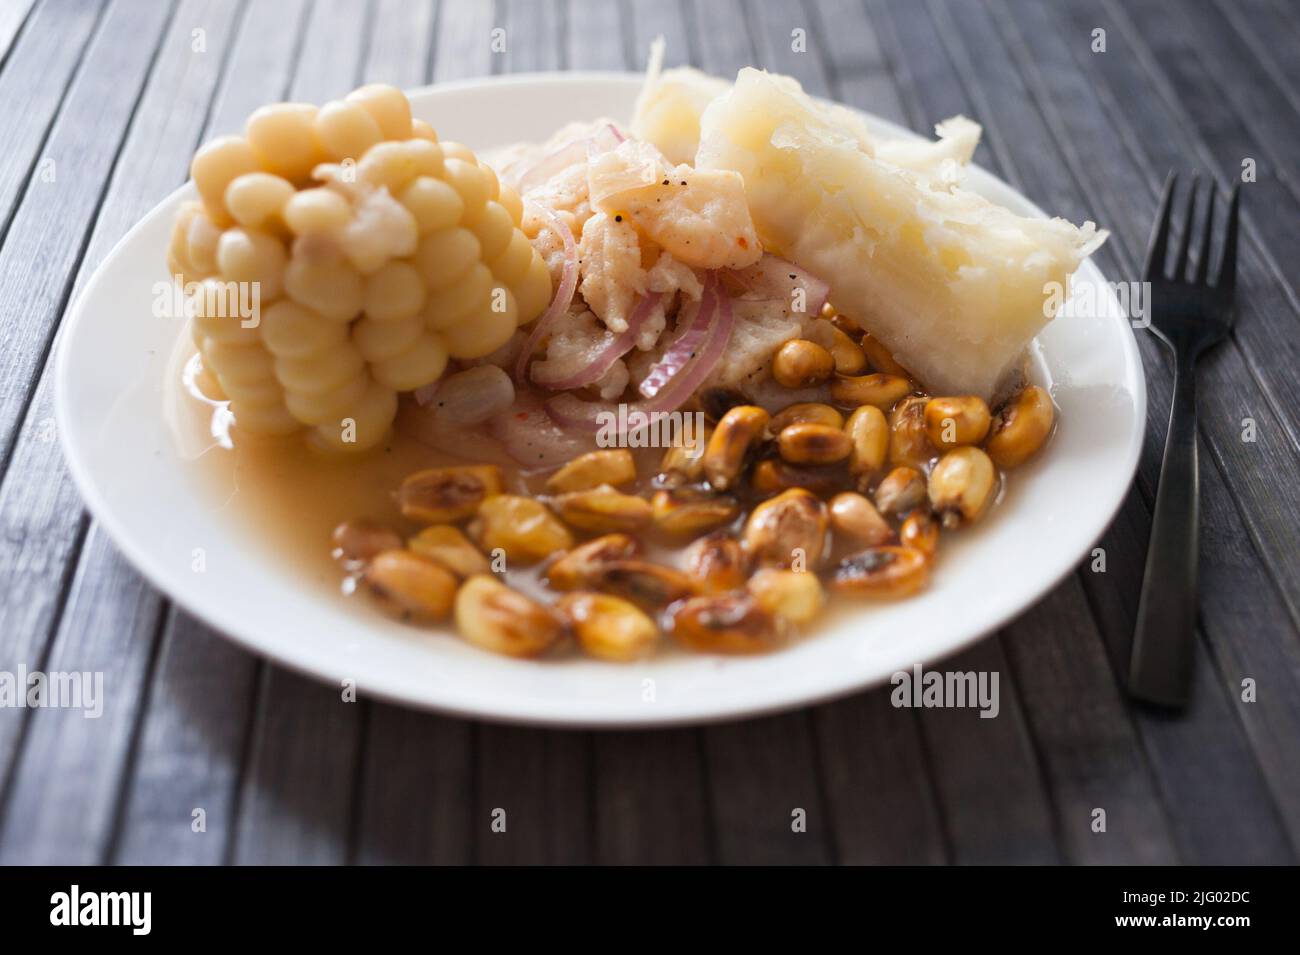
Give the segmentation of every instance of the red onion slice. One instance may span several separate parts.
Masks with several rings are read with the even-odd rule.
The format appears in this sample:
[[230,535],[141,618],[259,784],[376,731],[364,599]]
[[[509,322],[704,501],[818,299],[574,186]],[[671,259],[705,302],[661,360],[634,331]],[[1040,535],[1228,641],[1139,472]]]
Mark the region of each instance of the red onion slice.
[[613,124],[607,124],[593,135],[569,141],[540,159],[536,164],[519,174],[517,190],[521,195],[533,188],[544,184],[560,172],[591,157],[616,148],[618,144],[624,141],[624,137]]
[[617,403],[584,401],[567,392],[548,400],[546,407],[552,418],[562,426],[589,431],[599,431],[610,414],[618,424],[616,434],[625,433],[635,415],[647,417],[675,410],[693,394],[713,370],[724,353],[734,326],[734,315],[729,298],[714,290],[715,303],[701,302],[701,312],[717,312],[716,319],[708,323],[710,334],[693,361],[675,375],[650,398],[628,405],[623,419],[619,421],[619,407]]
[[638,387],[639,392],[646,398],[652,398],[689,362],[695,357],[698,351],[707,341],[712,329],[712,316],[716,303],[717,276],[711,272],[706,277],[700,304],[687,327],[651,368]]
[[727,280],[745,289],[740,299],[759,301],[781,301],[790,307],[792,291],[796,288],[803,289],[805,296],[805,309],[802,313],[791,310],[794,314],[819,315],[829,293],[829,284],[794,263],[766,252],[758,262],[744,269],[730,270],[727,274]]
[[563,240],[565,258],[561,280],[551,303],[546,312],[536,321],[516,363],[514,375],[517,382],[522,383],[527,365],[538,344],[550,330],[559,316],[567,312],[571,304],[577,287],[578,271],[577,246],[572,232],[565,221],[552,210],[540,204],[529,204]]
[[580,388],[597,382],[606,374],[616,361],[632,349],[642,326],[661,298],[661,293],[650,293],[642,298],[628,320],[627,328],[620,334],[608,337],[607,341],[582,370],[567,377],[548,377],[540,366],[533,366],[530,377],[534,382],[552,390],[566,390]]

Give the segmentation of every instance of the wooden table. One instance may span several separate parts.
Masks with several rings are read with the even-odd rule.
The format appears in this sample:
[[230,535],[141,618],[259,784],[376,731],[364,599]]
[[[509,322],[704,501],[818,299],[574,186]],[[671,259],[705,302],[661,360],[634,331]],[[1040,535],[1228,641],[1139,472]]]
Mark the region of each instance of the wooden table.
[[[1300,279],[1300,183],[1300,10],[1284,0],[892,2],[885,0],[370,0],[177,0],[4,0],[0,19],[0,670],[102,670],[106,689],[101,719],[62,709],[0,709],[0,861],[7,863],[524,862],[600,863],[1295,862],[1300,835]],[[977,160],[1046,208],[1076,221],[1093,217],[1113,231],[1097,259],[1107,274],[1135,278],[1165,172],[1199,169],[1233,181],[1248,161],[1237,331],[1201,367],[1202,613],[1193,707],[1176,717],[1130,705],[1122,689],[1170,395],[1170,365],[1150,335],[1138,333],[1150,389],[1149,436],[1136,483],[1104,540],[1105,572],[1086,561],[1037,607],[945,666],[1001,674],[1001,716],[980,720],[974,711],[893,709],[886,688],[776,717],[667,732],[553,732],[462,721],[371,702],[341,703],[340,694],[241,651],[173,606],[138,577],[83,508],[62,461],[52,421],[50,356],[65,309],[121,234],[183,179],[198,143],[237,128],[256,105],[283,98],[322,101],[367,80],[418,85],[515,70],[643,69],[650,39],[665,35],[670,59],[726,75],[753,63],[796,75],[807,88],[920,129],[960,112],[985,125]],[[507,832],[490,829],[496,808],[507,810]],[[505,29],[506,51],[493,53],[490,32]],[[1093,832],[1094,809],[1105,809],[1106,832]],[[792,831],[795,810],[805,811],[807,832]]]

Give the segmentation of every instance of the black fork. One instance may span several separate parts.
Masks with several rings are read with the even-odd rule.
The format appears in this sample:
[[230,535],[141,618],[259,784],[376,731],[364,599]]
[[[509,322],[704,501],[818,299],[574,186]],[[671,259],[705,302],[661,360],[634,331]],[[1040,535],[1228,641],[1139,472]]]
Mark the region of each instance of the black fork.
[[1149,306],[1152,331],[1173,350],[1175,362],[1173,399],[1133,640],[1129,689],[1134,698],[1171,707],[1183,707],[1189,697],[1197,616],[1198,512],[1197,412],[1195,397],[1195,365],[1200,356],[1228,335],[1236,315],[1233,306],[1238,225],[1239,185],[1232,193],[1220,267],[1213,283],[1208,280],[1216,188],[1211,180],[1199,255],[1194,271],[1188,260],[1198,184],[1194,175],[1187,199],[1186,221],[1172,268],[1165,269],[1177,176],[1171,173],[1166,183],[1148,251],[1143,279],[1150,284]]

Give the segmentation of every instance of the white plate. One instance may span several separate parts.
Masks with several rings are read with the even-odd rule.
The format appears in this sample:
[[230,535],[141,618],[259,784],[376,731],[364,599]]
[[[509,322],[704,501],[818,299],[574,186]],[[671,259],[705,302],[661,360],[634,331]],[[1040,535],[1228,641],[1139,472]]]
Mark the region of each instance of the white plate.
[[[402,627],[372,612],[344,613],[226,519],[181,459],[162,415],[165,365],[183,328],[178,320],[152,317],[153,284],[166,278],[163,258],[174,209],[193,192],[189,185],[170,196],[124,237],[91,279],[64,324],[57,361],[57,421],[68,463],[87,505],[129,560],[174,601],[251,650],[336,684],[350,678],[366,694],[463,715],[539,724],[598,726],[666,725],[741,716],[805,704],[880,683],[901,669],[947,656],[1002,625],[1044,595],[1086,555],[1116,512],[1135,470],[1145,419],[1145,390],[1141,364],[1129,326],[1112,294],[1099,288],[1104,317],[1056,319],[1038,341],[1039,364],[1060,409],[1061,424],[1047,452],[1014,476],[1007,497],[982,526],[947,538],[930,589],[916,598],[888,605],[857,605],[835,614],[809,638],[782,652],[752,659],[670,654],[631,667],[581,659],[533,663],[493,656],[455,639]],[[446,135],[482,149],[521,139],[542,139],[567,120],[628,116],[641,78],[622,74],[546,74],[449,84],[411,94],[414,111]],[[1035,206],[989,174],[973,169],[969,182],[982,193],[1022,214],[1043,215]],[[1077,274],[1075,290],[1105,281],[1089,261]],[[888,122],[868,117],[883,135],[912,135]],[[192,554],[202,545],[207,572],[195,573]]]

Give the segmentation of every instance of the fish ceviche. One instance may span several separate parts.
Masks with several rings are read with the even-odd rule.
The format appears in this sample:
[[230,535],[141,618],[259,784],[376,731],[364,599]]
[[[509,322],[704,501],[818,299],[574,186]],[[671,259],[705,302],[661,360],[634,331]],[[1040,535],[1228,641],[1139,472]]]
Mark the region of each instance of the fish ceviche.
[[[660,71],[656,58],[630,122],[600,118],[563,127],[544,143],[522,143],[479,156],[415,118],[399,90],[371,85],[328,105],[279,104],[256,111],[243,133],[203,146],[192,164],[198,196],[177,214],[167,265],[187,286],[203,391],[227,403],[237,441],[305,441],[318,452],[364,459],[405,440],[428,448],[428,465],[373,493],[400,516],[380,521],[359,513],[332,533],[339,574],[386,609],[417,624],[448,620],[476,647],[528,658],[567,646],[608,661],[642,658],[666,642],[709,653],[773,651],[807,629],[834,594],[854,601],[898,599],[924,590],[946,535],[981,519],[997,499],[1005,474],[1042,450],[1055,426],[1053,400],[1027,376],[1026,346],[1054,316],[1052,295],[1107,236],[1092,225],[1017,216],[963,186],[981,128],[961,116],[938,124],[936,141],[879,139],[855,112],[808,98],[793,79],[744,68],[732,83],[687,69]],[[236,321],[241,286],[258,288],[260,321]]]

